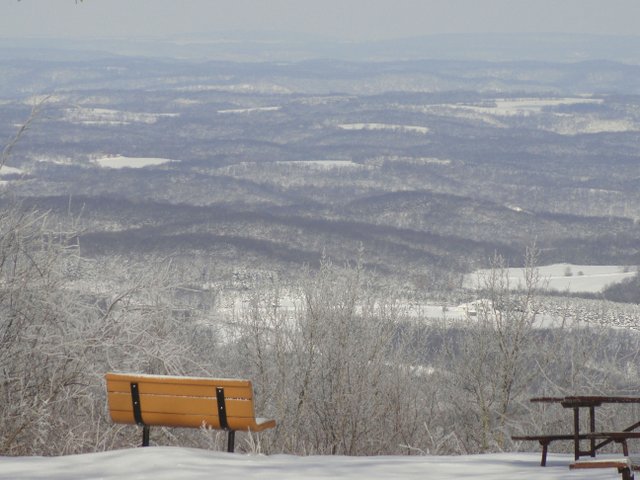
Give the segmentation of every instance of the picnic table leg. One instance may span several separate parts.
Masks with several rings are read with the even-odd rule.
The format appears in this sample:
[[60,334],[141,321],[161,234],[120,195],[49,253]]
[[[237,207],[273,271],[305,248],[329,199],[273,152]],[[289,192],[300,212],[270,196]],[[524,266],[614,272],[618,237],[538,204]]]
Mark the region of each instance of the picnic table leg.
[[573,407],[574,413],[574,456],[575,460],[578,460],[580,455],[580,444],[579,431],[580,427],[579,414],[579,407]]
[[[595,432],[595,409],[594,405],[589,407],[590,419],[590,431],[591,433]],[[593,437],[590,441],[590,456],[595,458],[596,454],[596,441]]]
[[542,447],[542,451],[541,464],[539,464],[543,467],[546,466],[547,455],[548,451],[548,446],[550,442],[550,440],[542,440],[542,439],[538,441]]
[[619,468],[618,471],[622,476],[622,480],[633,480],[634,476],[632,471],[629,467],[625,467],[623,468]]

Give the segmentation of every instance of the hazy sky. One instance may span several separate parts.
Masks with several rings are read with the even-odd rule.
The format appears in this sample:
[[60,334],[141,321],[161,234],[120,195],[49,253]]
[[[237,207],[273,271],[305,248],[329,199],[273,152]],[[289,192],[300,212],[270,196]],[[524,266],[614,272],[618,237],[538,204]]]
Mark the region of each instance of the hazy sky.
[[0,0],[0,36],[54,36],[58,37],[151,36],[238,31],[265,31],[310,33],[338,39],[361,40],[392,38],[445,33],[472,33],[551,32],[640,35],[640,0],[87,0],[76,4],[74,0]]

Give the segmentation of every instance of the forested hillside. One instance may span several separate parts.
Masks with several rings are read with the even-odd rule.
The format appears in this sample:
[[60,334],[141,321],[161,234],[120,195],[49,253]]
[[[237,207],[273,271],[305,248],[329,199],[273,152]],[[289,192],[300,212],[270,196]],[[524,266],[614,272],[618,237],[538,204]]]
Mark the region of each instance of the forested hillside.
[[216,263],[229,269],[264,269],[291,277],[293,265],[316,264],[323,249],[339,262],[354,261],[359,254],[372,272],[404,282],[429,270],[444,276],[463,274],[485,264],[495,250],[517,265],[526,246],[537,243],[543,263],[559,262],[638,265],[638,143],[640,98],[628,83],[639,74],[635,66],[611,63],[565,63],[422,61],[364,63],[345,61],[308,61],[281,63],[196,62],[101,55],[89,61],[71,61],[60,55],[45,59],[5,49],[0,134],[7,139],[28,116],[34,102],[44,102],[27,140],[19,142],[1,173],[12,194],[59,217],[79,216],[83,253],[92,256],[125,251],[133,255],[161,254],[214,255]]

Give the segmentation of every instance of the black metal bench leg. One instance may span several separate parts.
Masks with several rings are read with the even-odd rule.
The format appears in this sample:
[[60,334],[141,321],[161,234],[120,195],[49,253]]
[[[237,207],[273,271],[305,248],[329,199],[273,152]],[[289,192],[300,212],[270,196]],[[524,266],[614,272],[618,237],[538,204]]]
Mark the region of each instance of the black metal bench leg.
[[143,437],[142,446],[145,447],[149,446],[150,427],[148,425],[144,425],[143,428]]
[[235,431],[229,429],[228,434],[228,450],[226,450],[230,453],[234,453],[235,437]]

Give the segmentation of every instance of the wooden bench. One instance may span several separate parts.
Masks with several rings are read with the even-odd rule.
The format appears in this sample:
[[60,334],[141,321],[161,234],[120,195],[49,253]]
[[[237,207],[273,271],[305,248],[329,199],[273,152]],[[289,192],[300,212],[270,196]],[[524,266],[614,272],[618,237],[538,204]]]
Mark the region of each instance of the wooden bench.
[[625,457],[626,458],[613,459],[591,460],[577,461],[570,464],[569,467],[571,470],[576,469],[585,469],[608,468],[616,468],[622,476],[622,480],[634,480],[634,475],[633,471],[638,469],[638,466],[633,464],[629,458]]
[[[541,461],[540,465],[544,467],[546,464],[548,449],[549,444],[553,442],[553,441],[568,440],[574,441],[576,437],[572,434],[551,434],[549,435],[535,435],[515,436],[511,436],[512,440],[519,441],[538,441],[542,448],[542,454]],[[588,438],[582,434],[578,436],[580,439],[584,439]]]
[[235,431],[259,432],[276,426],[275,420],[256,418],[254,412],[252,381],[236,379],[219,379],[137,374],[106,373],[106,377],[109,412],[114,423],[135,424],[143,427],[143,439],[142,446],[149,446],[150,426],[156,426],[221,429],[228,432],[227,447],[228,452],[234,452]]

